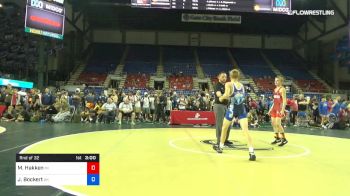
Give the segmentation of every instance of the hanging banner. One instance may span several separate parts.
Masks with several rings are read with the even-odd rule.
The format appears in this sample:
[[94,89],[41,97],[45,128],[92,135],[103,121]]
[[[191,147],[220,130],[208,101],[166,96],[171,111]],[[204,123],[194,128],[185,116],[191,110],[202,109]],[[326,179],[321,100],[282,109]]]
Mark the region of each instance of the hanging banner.
[[237,15],[217,15],[199,14],[191,14],[183,13],[182,16],[182,22],[188,22],[207,23],[216,23],[235,24],[241,24],[241,16]]

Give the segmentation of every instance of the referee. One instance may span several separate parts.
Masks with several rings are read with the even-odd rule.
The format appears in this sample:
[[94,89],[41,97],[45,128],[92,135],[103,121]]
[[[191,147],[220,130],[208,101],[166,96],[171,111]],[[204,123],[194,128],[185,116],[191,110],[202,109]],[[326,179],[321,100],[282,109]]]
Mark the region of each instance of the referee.
[[[225,72],[221,72],[220,74],[219,72],[218,78],[219,82],[215,85],[214,89],[215,95],[214,110],[216,121],[216,131],[217,145],[219,145],[221,136],[223,122],[227,109],[228,104],[228,100],[224,100],[221,102],[219,101],[219,97],[221,97],[225,92],[225,84],[227,80],[227,75]],[[230,127],[229,127],[226,138],[225,145],[232,145],[233,143],[229,141],[228,140],[230,131]]]

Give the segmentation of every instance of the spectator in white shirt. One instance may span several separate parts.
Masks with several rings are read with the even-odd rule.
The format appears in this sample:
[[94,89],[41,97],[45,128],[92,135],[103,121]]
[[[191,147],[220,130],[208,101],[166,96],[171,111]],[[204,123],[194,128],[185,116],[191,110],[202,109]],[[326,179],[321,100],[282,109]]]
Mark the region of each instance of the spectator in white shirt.
[[179,100],[179,110],[186,110],[186,107],[188,103],[187,100],[184,95],[181,95],[181,96]]
[[172,111],[172,102],[170,98],[171,97],[167,97],[167,103],[165,109],[166,109],[166,113],[165,111],[167,119],[169,120],[170,114],[171,109]]
[[140,91],[137,91],[136,95],[134,95],[134,107],[135,117],[137,117],[137,119],[141,120],[141,111],[142,113],[141,106],[141,100]]
[[107,101],[107,103],[103,104],[102,109],[103,110],[102,119],[105,121],[103,122],[107,122],[109,123],[110,121],[114,121],[116,113],[116,111],[117,107],[111,98],[108,98]]
[[144,119],[147,121],[149,121],[150,117],[150,99],[147,92],[146,93],[145,91],[144,96],[142,100],[143,104],[143,109]]
[[124,100],[124,101],[120,103],[119,108],[119,113],[118,117],[119,121],[119,125],[123,124],[122,123],[122,117],[124,116],[131,117],[131,125],[135,125],[135,121],[134,123],[135,117],[135,113],[133,111],[133,107],[128,98],[127,98],[125,99]]
[[156,120],[155,119],[155,96],[152,94],[151,93],[149,98],[150,104],[150,112],[152,117],[151,118],[152,121]]

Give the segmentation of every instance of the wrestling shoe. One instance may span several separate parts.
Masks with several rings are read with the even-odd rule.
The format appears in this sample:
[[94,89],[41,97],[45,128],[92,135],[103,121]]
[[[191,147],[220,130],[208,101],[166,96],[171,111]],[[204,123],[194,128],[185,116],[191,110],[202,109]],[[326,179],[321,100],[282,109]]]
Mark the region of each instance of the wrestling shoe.
[[249,152],[249,161],[255,161],[256,160],[256,156],[254,152]]
[[288,142],[284,137],[281,141],[281,143],[277,146],[281,146],[281,147],[288,143]]
[[218,153],[222,153],[223,151],[222,147],[221,149],[219,145],[213,145],[213,149]]
[[224,143],[225,146],[229,146],[227,147],[233,146],[233,142],[229,141],[227,141]]
[[272,142],[270,143],[273,144],[273,145],[281,142],[281,139],[277,138]]

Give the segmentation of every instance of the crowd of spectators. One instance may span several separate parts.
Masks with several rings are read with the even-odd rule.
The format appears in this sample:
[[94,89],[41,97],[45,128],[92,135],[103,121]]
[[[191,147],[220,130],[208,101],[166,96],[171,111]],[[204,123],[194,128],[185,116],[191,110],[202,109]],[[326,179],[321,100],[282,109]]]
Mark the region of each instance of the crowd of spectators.
[[[147,90],[142,92],[138,90],[127,90],[107,89],[98,94],[92,88],[76,89],[75,92],[69,92],[63,89],[51,89],[47,88],[42,91],[38,89],[17,89],[9,85],[0,89],[0,114],[2,121],[60,122],[108,123],[115,123],[122,124],[124,120],[133,125],[137,122],[168,123],[170,116],[170,111],[175,110],[208,111],[213,111],[214,98],[213,93],[199,92],[189,95],[180,94],[175,91],[163,91]],[[311,98],[298,95],[292,98],[287,100],[286,113],[284,120],[285,126],[318,126],[326,129],[331,128],[343,129],[349,126],[350,106],[349,101],[337,97],[333,99],[329,96],[324,96],[320,100],[315,97]],[[246,106],[250,126],[257,127],[269,122],[269,117],[267,113],[273,102],[272,97],[268,97],[260,96],[255,100],[249,96],[246,100]]]

